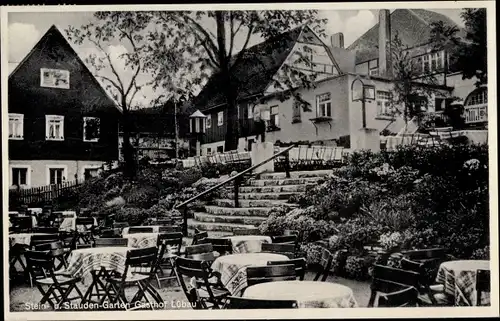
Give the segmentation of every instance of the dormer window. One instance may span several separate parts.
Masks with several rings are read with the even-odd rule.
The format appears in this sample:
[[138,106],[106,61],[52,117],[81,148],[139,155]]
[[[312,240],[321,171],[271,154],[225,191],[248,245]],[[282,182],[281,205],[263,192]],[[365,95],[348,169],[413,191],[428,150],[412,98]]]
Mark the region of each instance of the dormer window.
[[46,140],[51,140],[60,141],[64,140],[64,116],[56,115],[46,115]]
[[9,114],[9,139],[14,140],[22,140],[23,138],[23,125],[24,115],[22,114]]
[[53,88],[68,89],[70,88],[70,75],[69,71],[65,70],[55,69],[41,68],[40,73],[40,86],[43,87]]

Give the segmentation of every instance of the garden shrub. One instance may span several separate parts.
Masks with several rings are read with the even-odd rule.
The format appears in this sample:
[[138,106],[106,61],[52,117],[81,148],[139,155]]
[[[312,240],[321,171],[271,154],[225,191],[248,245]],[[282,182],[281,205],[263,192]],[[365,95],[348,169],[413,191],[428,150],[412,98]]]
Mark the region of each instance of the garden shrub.
[[369,256],[348,256],[345,263],[344,272],[347,277],[355,280],[364,281],[370,278],[369,271],[369,267],[373,266],[374,261],[373,257]]
[[306,259],[308,266],[312,266],[313,267],[318,265],[321,261],[322,252],[323,248],[322,246],[316,243],[305,243],[307,244],[302,244],[300,250],[302,252]]

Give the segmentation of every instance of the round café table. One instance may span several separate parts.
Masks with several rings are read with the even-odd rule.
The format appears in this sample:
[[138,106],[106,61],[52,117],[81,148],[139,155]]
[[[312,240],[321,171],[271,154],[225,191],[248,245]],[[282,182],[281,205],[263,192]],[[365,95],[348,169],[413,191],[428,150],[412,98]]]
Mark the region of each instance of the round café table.
[[250,286],[246,289],[243,295],[244,298],[278,300],[297,300],[299,308],[352,308],[358,306],[352,291],[349,287],[339,284],[327,282],[309,281],[276,281],[258,284]]
[[[476,276],[478,270],[490,270],[490,261],[486,260],[458,260],[456,261],[449,261],[445,262],[440,265],[436,279],[436,282],[444,284],[446,293],[454,297],[456,306],[473,306],[477,305]],[[483,293],[481,300],[481,305],[488,305],[490,301],[489,293]]]
[[11,247],[17,244],[22,245],[30,246],[32,236],[37,235],[50,235],[47,233],[12,233],[14,234],[9,234],[9,244]]
[[218,257],[211,265],[212,270],[220,273],[222,283],[229,292],[233,295],[239,295],[243,289],[247,288],[247,281],[246,268],[249,266],[266,266],[268,261],[278,261],[289,260],[288,256],[272,253],[240,253],[238,254],[227,255]]
[[233,253],[256,253],[261,252],[262,244],[265,243],[272,243],[271,237],[262,235],[240,235],[236,236],[229,236],[224,238],[230,239],[232,244],[233,249]]

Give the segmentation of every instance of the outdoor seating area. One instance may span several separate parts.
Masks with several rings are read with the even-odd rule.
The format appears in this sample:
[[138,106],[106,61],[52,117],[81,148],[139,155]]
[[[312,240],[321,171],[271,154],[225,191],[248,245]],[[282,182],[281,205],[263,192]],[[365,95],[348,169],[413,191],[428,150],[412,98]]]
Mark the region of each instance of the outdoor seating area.
[[[339,255],[322,248],[320,264],[309,266],[300,249],[301,238],[296,231],[287,231],[282,235],[261,235],[257,230],[250,233],[239,232],[232,236],[208,237],[208,232],[197,230],[189,239],[180,232],[179,226],[169,225],[128,226],[126,222],[107,222],[111,226],[100,225],[96,218],[79,216],[82,210],[64,211],[62,223],[52,218],[61,216],[61,212],[48,213],[49,219],[39,221],[52,223],[46,226],[18,224],[17,218],[28,217],[30,223],[37,222],[40,211],[20,208],[17,215],[10,214],[12,225],[9,232],[10,279],[12,288],[25,287],[38,292],[39,302],[29,302],[34,306],[42,306],[49,310],[67,310],[91,309],[104,310],[169,309],[176,308],[164,303],[173,300],[164,293],[175,293],[180,307],[197,309],[310,308],[347,308],[364,307],[358,301],[359,291],[339,282],[340,278],[331,271]],[[388,262],[379,261],[372,266],[372,280],[364,285],[364,297],[369,295],[367,307],[450,306],[476,306],[489,304],[489,260],[457,260],[448,254],[445,248],[405,251],[383,256]],[[400,257],[400,267],[388,266],[389,257]]]

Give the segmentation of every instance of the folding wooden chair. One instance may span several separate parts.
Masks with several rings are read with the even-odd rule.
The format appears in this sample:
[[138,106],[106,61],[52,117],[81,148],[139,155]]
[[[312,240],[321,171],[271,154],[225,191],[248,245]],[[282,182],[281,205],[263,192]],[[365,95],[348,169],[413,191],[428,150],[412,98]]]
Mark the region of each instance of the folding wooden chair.
[[373,307],[378,293],[387,294],[406,289],[409,287],[418,288],[420,278],[419,273],[375,264],[373,266],[373,270],[371,288],[371,295],[369,300],[368,307]]
[[15,233],[28,233],[32,232],[33,228],[33,222],[31,217],[29,216],[19,216],[15,217],[12,217],[11,220],[12,226],[11,230]]
[[230,296],[227,299],[227,303],[224,309],[294,309],[298,308],[297,301],[293,300],[278,300],[258,299],[254,299],[238,297]]
[[92,246],[94,243],[96,231],[96,227],[94,218],[90,217],[77,217],[75,220],[76,229],[77,237],[77,245],[79,244],[88,245]]
[[122,235],[121,230],[121,229],[116,228],[112,228],[110,229],[104,229],[100,231],[100,238],[121,238]]
[[283,265],[292,264],[295,266],[295,270],[296,276],[299,280],[303,281],[304,279],[307,267],[307,263],[305,258],[295,258],[297,259],[292,259],[284,261],[269,261],[268,260],[267,265]]
[[36,234],[31,236],[30,243],[30,250],[34,250],[36,245],[37,246],[43,244],[51,243],[56,242],[60,240],[59,236],[56,232],[55,234]]
[[52,227],[37,227],[33,229],[34,234],[35,233],[39,233],[54,234],[58,234],[59,232],[58,228]]
[[484,292],[491,292],[491,281],[490,270],[477,270],[476,279],[477,303],[476,301],[476,306],[481,306],[482,304],[481,300]]
[[378,307],[418,307],[418,290],[413,287],[407,287],[407,288],[394,292],[386,294],[381,295],[378,300]]
[[214,252],[213,245],[209,243],[205,244],[199,244],[191,246],[187,246],[185,249],[185,254],[187,258],[189,258],[193,259],[213,262],[215,260],[215,256]]
[[208,238],[208,237],[200,241],[204,244],[209,243],[213,245],[213,250],[219,253],[221,256],[224,255],[232,254],[233,253],[233,249],[231,240],[226,238]]
[[96,239],[95,240],[95,246],[96,248],[103,247],[127,247],[128,245],[128,239],[126,238],[98,238]]
[[[175,278],[174,271],[173,262],[174,258],[178,257],[181,253],[181,249],[183,238],[183,234],[179,232],[174,232],[172,233],[165,233],[159,234],[157,241],[157,246],[159,249],[159,253],[158,258],[155,269],[155,276],[157,283],[159,289],[161,286],[161,281],[163,280]],[[165,269],[170,270],[170,275],[165,277]]]
[[[30,274],[34,279],[34,283],[42,295],[42,298],[38,304],[42,305],[48,302],[53,309],[59,308],[63,308],[63,303],[78,299],[83,299],[82,293],[77,285],[81,280],[66,274],[59,274],[54,271],[54,259],[50,253],[45,251],[41,252],[37,251],[26,251],[25,255],[28,268]],[[77,292],[78,296],[70,298],[69,296],[74,289]],[[43,288],[48,286],[48,289]]]
[[[125,270],[121,276],[110,276],[107,280],[107,284],[105,290],[106,294],[101,300],[102,304],[107,297],[111,304],[119,302],[123,307],[133,307],[125,310],[132,310],[141,307],[154,308],[154,304],[146,294],[149,294],[156,303],[163,303],[163,300],[157,291],[151,286],[150,281],[154,275],[158,251],[157,246],[139,249],[133,249],[128,251],[125,263]],[[128,300],[125,295],[125,288],[136,285],[139,288],[131,300]],[[144,299],[146,299],[147,305],[137,305]]]
[[259,228],[248,228],[246,229],[235,229],[234,228],[233,233],[235,236],[250,235],[259,235],[261,234]]
[[327,279],[329,275],[330,270],[332,266],[333,260],[333,254],[328,250],[324,248],[323,248],[322,252],[322,256],[320,262],[320,268],[316,274],[313,280],[316,281],[320,280],[321,282],[325,282]]
[[257,266],[250,266],[246,268],[247,276],[247,285],[249,286],[262,283],[269,282],[277,281],[296,280],[295,265],[291,264],[284,265],[279,265]]
[[295,245],[293,244],[278,244],[270,243],[272,244],[267,243],[263,243],[262,246],[262,252],[267,253],[275,253],[284,255],[290,258],[290,259],[294,259],[295,255]]
[[153,227],[147,226],[136,226],[132,227],[129,227],[128,234],[143,233],[153,233],[154,229]]
[[191,245],[196,245],[200,244],[199,241],[203,239],[208,237],[208,232],[204,231],[198,231],[197,233],[195,229],[195,233],[193,237]]
[[[71,251],[69,248],[65,248],[63,243],[59,241],[48,243],[39,244],[35,246],[34,251],[44,251],[49,252],[54,259],[54,267],[56,271],[62,268],[62,267],[67,268],[67,259]],[[60,261],[56,266],[55,261],[56,260]]]
[[[210,266],[211,262],[200,260],[178,257],[176,257],[174,265],[174,270],[178,281],[193,309],[219,309],[223,307],[225,299],[230,295],[230,292],[224,288],[218,275],[211,273]],[[184,279],[186,278],[198,280],[195,283],[195,287],[188,287]],[[215,277],[218,281],[214,282],[210,282],[209,280]]]

